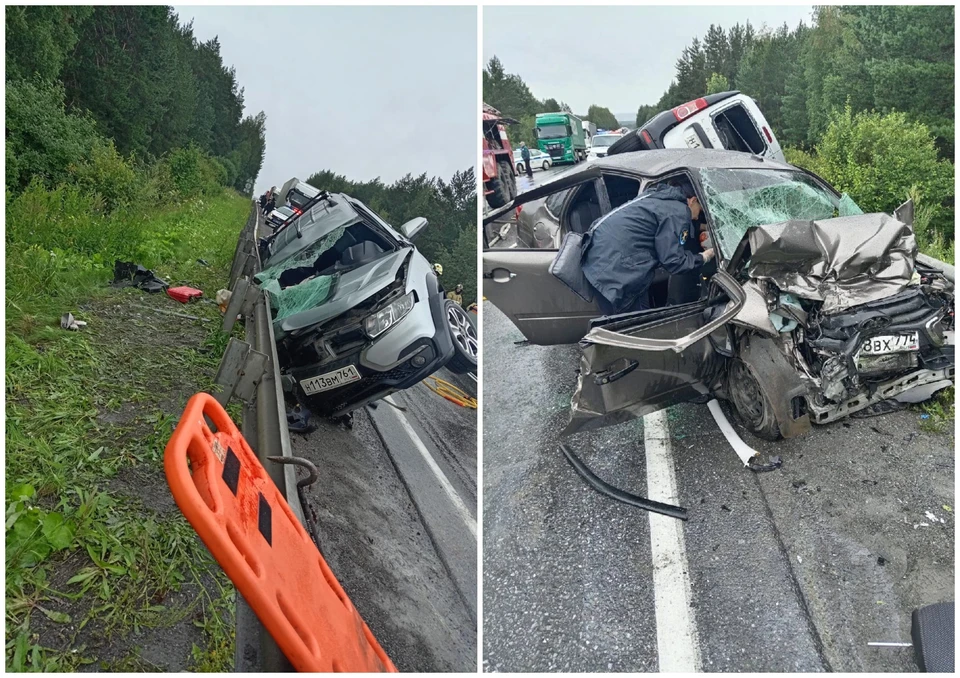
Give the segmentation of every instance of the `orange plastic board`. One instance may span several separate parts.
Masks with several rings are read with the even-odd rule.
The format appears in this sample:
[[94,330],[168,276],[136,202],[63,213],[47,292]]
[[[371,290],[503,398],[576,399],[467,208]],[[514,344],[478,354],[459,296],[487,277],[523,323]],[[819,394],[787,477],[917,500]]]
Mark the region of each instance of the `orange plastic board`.
[[[165,450],[165,472],[177,505],[297,671],[319,672],[393,672],[397,671],[365,624],[312,541],[225,410],[208,393],[193,395]],[[204,415],[213,422],[216,432],[207,425]]]

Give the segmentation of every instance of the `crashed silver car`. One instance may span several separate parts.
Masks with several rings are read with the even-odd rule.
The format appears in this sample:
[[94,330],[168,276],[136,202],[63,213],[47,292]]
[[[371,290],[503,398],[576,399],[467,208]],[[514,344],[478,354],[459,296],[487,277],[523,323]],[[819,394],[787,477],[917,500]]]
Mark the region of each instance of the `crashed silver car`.
[[[532,344],[579,343],[582,352],[578,384],[566,433],[620,423],[680,402],[728,399],[749,431],[765,439],[790,437],[893,399],[910,402],[923,400],[954,382],[954,289],[941,268],[918,262],[909,202],[893,215],[863,213],[853,201],[810,172],[759,156],[718,150],[654,150],[616,155],[573,170],[520,196],[485,219],[501,235],[510,230],[517,206],[536,219],[511,236],[488,242],[483,255],[484,295],[504,312]],[[705,243],[716,248],[718,258],[692,277],[659,271],[650,290],[655,309],[602,318],[596,303],[584,300],[549,272],[561,237],[569,231],[584,232],[597,219],[648,188],[680,174],[692,181],[703,209],[701,226]],[[702,245],[692,237],[688,246],[699,252]],[[525,239],[536,230],[549,236]]]

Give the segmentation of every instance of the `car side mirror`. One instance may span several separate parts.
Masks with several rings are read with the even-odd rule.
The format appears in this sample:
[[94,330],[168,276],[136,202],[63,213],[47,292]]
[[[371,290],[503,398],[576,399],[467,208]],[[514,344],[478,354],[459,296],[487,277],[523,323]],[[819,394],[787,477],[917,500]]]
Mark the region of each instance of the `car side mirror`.
[[413,240],[419,232],[423,230],[428,224],[428,220],[423,217],[416,217],[403,224],[400,229],[406,238]]
[[910,199],[898,207],[894,212],[894,217],[898,220],[907,225],[912,227],[914,220],[914,202]]

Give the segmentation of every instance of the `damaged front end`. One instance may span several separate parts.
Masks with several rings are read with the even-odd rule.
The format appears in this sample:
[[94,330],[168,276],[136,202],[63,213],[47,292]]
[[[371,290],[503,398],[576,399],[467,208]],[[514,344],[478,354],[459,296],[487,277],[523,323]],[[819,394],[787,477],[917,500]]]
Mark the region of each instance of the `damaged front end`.
[[[300,400],[308,404],[311,411],[322,416],[336,416],[350,410],[374,396],[379,398],[385,382],[402,379],[407,373],[416,373],[416,366],[399,365],[393,370],[382,372],[364,367],[362,360],[363,351],[375,340],[370,335],[367,320],[405,297],[407,262],[399,268],[393,281],[364,300],[340,314],[325,319],[321,322],[287,332],[278,342],[278,356],[282,374],[289,377],[286,386],[294,391]],[[361,378],[354,382],[323,393],[322,397],[308,395],[303,389],[301,381],[317,375],[328,374],[352,365]]]
[[[773,338],[784,359],[795,368],[807,387],[804,409],[813,423],[827,423],[872,407],[879,412],[882,401],[920,402],[951,383],[954,377],[954,287],[938,270],[915,264],[916,243],[910,226],[884,214],[862,214],[823,220],[785,222],[750,228],[734,258],[745,262],[740,271],[749,301],[735,321],[741,335],[748,331]],[[790,425],[780,428],[789,437]]]

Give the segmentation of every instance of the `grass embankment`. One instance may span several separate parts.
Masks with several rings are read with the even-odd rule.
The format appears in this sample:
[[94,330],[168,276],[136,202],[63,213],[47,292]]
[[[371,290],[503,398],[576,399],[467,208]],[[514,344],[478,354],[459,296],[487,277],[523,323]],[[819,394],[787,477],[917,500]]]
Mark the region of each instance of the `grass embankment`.
[[[172,282],[199,287],[210,300],[226,284],[237,237],[249,213],[249,201],[231,192],[139,214],[127,210],[100,217],[93,202],[73,189],[29,190],[6,207],[6,670],[74,670],[87,663],[108,670],[230,670],[233,658],[234,590],[173,503],[162,470],[162,452],[189,395],[210,388],[226,339],[219,331],[219,313],[212,302],[182,306],[167,296],[109,287],[115,257],[140,263]],[[66,311],[90,324],[77,333],[61,330],[58,318]],[[209,318],[207,323],[171,316],[163,310]]]

